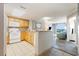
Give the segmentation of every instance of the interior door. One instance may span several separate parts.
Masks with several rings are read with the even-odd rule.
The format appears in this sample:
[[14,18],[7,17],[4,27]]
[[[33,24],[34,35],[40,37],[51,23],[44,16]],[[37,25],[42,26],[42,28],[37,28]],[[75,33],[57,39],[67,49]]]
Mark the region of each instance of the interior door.
[[20,38],[20,30],[17,28],[11,28],[9,29],[10,37],[10,43],[20,42],[18,41],[22,40]]

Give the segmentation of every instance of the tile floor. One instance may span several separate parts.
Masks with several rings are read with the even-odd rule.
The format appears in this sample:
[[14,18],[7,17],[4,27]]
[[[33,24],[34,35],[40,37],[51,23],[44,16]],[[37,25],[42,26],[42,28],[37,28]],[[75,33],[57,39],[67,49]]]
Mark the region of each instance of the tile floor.
[[75,45],[74,42],[62,40],[57,40],[56,45],[53,45],[53,48],[56,48],[65,52],[70,54],[74,56],[77,56],[78,55],[76,43]]
[[34,47],[30,44],[24,41],[16,43],[8,45],[7,44],[6,53],[7,51],[6,56],[34,56],[35,54]]
[[69,54],[57,49],[53,48],[51,48],[51,49],[47,51],[40,55],[41,56],[73,56]]
[[[6,53],[7,51],[6,56],[34,56],[35,55],[35,51],[33,46],[30,44],[24,41],[21,42],[20,42],[13,44],[7,45],[6,51],[7,49]],[[72,56],[72,55],[63,51],[56,48],[51,48],[50,50],[46,52],[39,56]]]
[[58,40],[54,46],[53,44],[53,47],[47,51],[40,55],[43,56],[77,56],[77,49],[76,45],[71,42],[68,42],[64,40]]

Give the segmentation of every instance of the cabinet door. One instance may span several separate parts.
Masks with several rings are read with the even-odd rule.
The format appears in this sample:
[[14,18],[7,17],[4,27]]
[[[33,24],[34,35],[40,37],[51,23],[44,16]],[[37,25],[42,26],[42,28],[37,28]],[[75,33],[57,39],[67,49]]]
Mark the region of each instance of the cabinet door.
[[34,45],[34,33],[33,32],[30,34],[31,38],[30,36],[31,44]]
[[26,33],[21,31],[21,41],[24,41],[25,39]]
[[9,21],[9,26],[12,27],[20,27],[20,23],[15,21]]
[[26,32],[25,36],[25,40],[31,44],[33,45],[34,41],[33,43],[34,37],[33,39],[34,36],[32,32],[30,33],[31,32]]
[[20,26],[23,27],[29,27],[29,21],[20,21]]
[[10,42],[10,36],[8,32],[6,38],[7,38],[6,41],[7,44],[11,43]]
[[29,41],[33,46],[34,42],[34,33],[32,32],[30,33],[29,34]]

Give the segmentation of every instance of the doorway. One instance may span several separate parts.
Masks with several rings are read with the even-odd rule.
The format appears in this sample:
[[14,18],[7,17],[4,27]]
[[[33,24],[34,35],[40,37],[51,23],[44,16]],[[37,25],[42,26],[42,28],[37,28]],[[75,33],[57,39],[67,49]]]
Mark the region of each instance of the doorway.
[[[53,48],[55,48],[62,51],[67,53],[71,55],[75,55],[73,56],[77,55],[77,46],[71,41],[67,41],[67,27],[65,23],[56,23],[52,25],[54,27],[53,31],[54,29],[54,39],[56,43],[55,44],[54,46],[53,44]],[[73,32],[73,31],[72,30],[72,32]]]

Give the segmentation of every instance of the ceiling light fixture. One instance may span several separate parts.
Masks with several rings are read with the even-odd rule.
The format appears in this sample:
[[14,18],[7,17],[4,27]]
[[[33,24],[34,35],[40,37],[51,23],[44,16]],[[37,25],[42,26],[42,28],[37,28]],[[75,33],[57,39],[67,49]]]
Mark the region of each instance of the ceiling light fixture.
[[50,17],[43,17],[44,20],[48,20],[52,18]]

